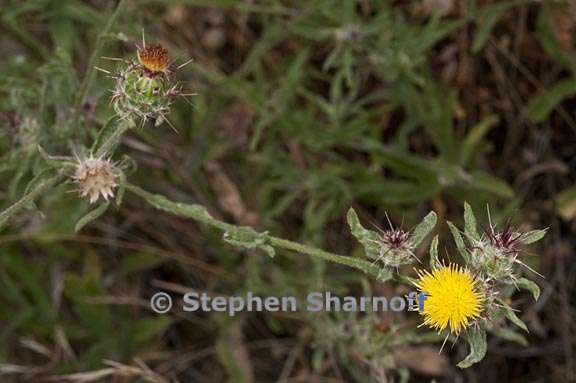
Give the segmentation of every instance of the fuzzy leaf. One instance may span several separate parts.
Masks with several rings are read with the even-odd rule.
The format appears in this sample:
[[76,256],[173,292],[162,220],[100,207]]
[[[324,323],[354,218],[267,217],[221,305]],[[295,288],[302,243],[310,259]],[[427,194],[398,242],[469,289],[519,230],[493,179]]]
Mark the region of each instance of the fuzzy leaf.
[[115,202],[116,206],[120,206],[123,200],[125,194],[126,188],[126,176],[123,172],[119,172],[119,176],[118,189],[116,193],[116,195]]
[[378,241],[380,238],[379,233],[366,229],[360,224],[359,219],[354,209],[350,208],[347,214],[347,221],[350,227],[351,232],[356,239],[363,245],[367,258],[377,259],[380,254],[380,246],[378,245]]
[[538,299],[540,295],[540,287],[534,282],[530,280],[523,277],[517,280],[515,284],[518,287],[531,292],[535,300],[539,300]]
[[150,193],[134,185],[129,185],[129,189],[139,195],[154,207],[160,210],[177,215],[188,217],[204,221],[213,219],[204,206],[196,204],[190,204],[174,202],[171,201],[162,195]]
[[451,232],[455,242],[458,250],[463,259],[467,262],[469,262],[470,255],[469,254],[460,231],[452,222],[448,221],[447,223]]
[[376,274],[376,279],[380,282],[385,282],[391,279],[393,275],[391,269],[387,267],[381,267],[377,275]]
[[502,300],[498,300],[499,303],[502,307],[503,312],[506,317],[507,318],[513,323],[522,329],[527,332],[529,332],[527,327],[525,323],[518,317],[513,309],[507,304],[503,301]]
[[533,243],[538,241],[543,238],[546,234],[548,230],[547,228],[545,229],[533,230],[525,233],[519,238],[520,242],[525,245]]
[[98,132],[90,150],[91,153],[96,153],[103,143],[112,136],[117,127],[115,123],[117,119],[116,117],[111,117],[105,124]]
[[484,329],[480,329],[476,330],[472,329],[467,333],[467,339],[470,346],[470,351],[466,358],[458,363],[457,366],[461,368],[467,368],[480,361],[483,359],[487,351],[487,347],[486,332]]
[[477,225],[476,218],[472,209],[466,201],[464,204],[464,210],[465,232],[466,236],[470,239],[480,239],[477,229]]
[[435,235],[433,239],[430,246],[430,265],[431,269],[438,269],[442,267],[440,260],[439,262],[438,251],[438,235]]
[[437,220],[437,216],[435,212],[431,211],[414,229],[410,237],[410,241],[413,246],[417,247],[423,240],[434,228],[436,224]]
[[82,228],[94,220],[100,217],[108,208],[110,204],[108,200],[89,212],[77,221],[75,228],[75,232],[79,232]]
[[249,227],[244,226],[242,227],[235,227],[225,232],[223,238],[227,242],[235,246],[251,249],[260,249],[266,252],[271,257],[275,257],[275,251],[273,247],[268,244],[269,240],[268,232],[264,232],[260,233]]

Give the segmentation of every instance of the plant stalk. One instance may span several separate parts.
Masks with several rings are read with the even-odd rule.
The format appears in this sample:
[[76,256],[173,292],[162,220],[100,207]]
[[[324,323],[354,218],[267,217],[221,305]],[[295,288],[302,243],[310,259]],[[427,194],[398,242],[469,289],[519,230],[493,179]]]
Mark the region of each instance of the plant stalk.
[[[207,214],[204,208],[199,205],[194,205],[172,202],[162,196],[148,192],[135,185],[127,184],[126,189],[139,196],[158,209],[177,215],[197,221],[225,232],[238,229],[238,227],[216,219]],[[341,255],[329,252],[310,246],[277,237],[269,235],[267,235],[269,245],[277,248],[281,248],[298,253],[305,254],[321,259],[344,265],[358,269],[379,278],[383,270],[379,266],[369,261]]]

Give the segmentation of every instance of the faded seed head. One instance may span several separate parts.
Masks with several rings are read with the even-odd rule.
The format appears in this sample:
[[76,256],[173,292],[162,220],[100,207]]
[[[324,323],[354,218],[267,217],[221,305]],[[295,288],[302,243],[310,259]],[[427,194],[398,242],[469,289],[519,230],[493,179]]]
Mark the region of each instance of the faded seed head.
[[166,70],[169,62],[168,57],[168,52],[166,48],[159,44],[151,44],[138,49],[137,54],[139,63],[150,71],[155,73],[156,72],[162,72]]
[[117,186],[117,179],[119,175],[119,171],[111,161],[106,159],[91,157],[78,161],[73,178],[79,188],[80,196],[89,198],[90,203],[95,203],[101,196],[106,200],[114,196],[114,190]]

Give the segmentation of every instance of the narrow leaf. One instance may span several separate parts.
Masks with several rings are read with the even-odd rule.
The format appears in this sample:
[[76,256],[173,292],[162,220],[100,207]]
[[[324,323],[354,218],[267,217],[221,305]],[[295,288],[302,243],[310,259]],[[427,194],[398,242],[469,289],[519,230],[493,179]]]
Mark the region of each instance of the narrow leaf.
[[380,247],[378,244],[380,237],[378,233],[370,230],[366,229],[360,224],[359,219],[354,209],[350,208],[347,214],[347,221],[350,227],[352,235],[363,245],[367,258],[377,259],[380,254]]
[[547,228],[545,229],[533,230],[525,233],[519,238],[520,242],[525,245],[533,243],[538,241],[543,238],[546,234],[548,230]]
[[162,195],[150,193],[134,185],[127,185],[126,187],[131,191],[142,197],[149,203],[156,208],[176,215],[197,219],[203,222],[212,221],[213,219],[206,209],[206,208],[201,205],[195,204],[189,204],[174,202],[171,201]]
[[500,304],[504,314],[510,321],[522,329],[527,332],[529,332],[527,327],[525,323],[518,317],[513,309],[507,304],[503,301],[502,300],[498,300],[499,304]]
[[436,212],[432,211],[415,227],[410,238],[410,242],[414,247],[418,246],[429,233],[433,230],[435,226],[437,221],[437,217]]
[[515,283],[515,285],[522,289],[526,290],[532,293],[534,299],[538,301],[540,294],[540,287],[534,282],[530,280],[523,277],[518,279]]
[[433,239],[430,246],[430,265],[431,269],[438,269],[442,267],[442,265],[440,261],[439,262],[438,251],[438,235],[435,235]]
[[244,226],[242,227],[234,227],[229,230],[225,231],[223,238],[225,241],[235,246],[242,247],[248,249],[260,249],[266,252],[271,257],[275,257],[275,249],[268,243],[269,239],[268,232],[264,232],[260,233],[249,227]]
[[79,232],[82,228],[94,220],[100,217],[108,208],[110,204],[108,200],[107,202],[102,203],[96,208],[92,210],[78,220],[75,226],[75,232]]
[[469,262],[470,258],[470,254],[469,254],[467,249],[463,238],[460,232],[460,231],[452,222],[448,221],[447,223],[451,232],[455,242],[458,250],[463,259],[467,262]]
[[502,3],[497,3],[483,8],[481,14],[481,21],[474,37],[472,45],[472,52],[477,53],[481,50],[490,36],[492,30],[497,22],[508,9],[509,8],[517,3],[515,2],[506,2]]
[[467,334],[467,339],[470,346],[470,351],[466,358],[457,364],[458,367],[463,368],[467,368],[480,361],[483,359],[487,351],[487,347],[486,332],[484,329],[471,329]]
[[477,229],[477,225],[476,218],[472,209],[470,205],[466,202],[464,202],[464,206],[465,212],[464,210],[465,233],[468,239],[473,239],[477,240],[480,239]]
[[527,109],[528,116],[532,122],[537,123],[543,122],[563,99],[568,97],[576,93],[576,79],[570,77],[569,79],[560,81],[557,83],[550,89],[541,94],[536,96],[530,100]]
[[462,144],[461,149],[461,162],[463,166],[467,166],[471,161],[476,150],[481,141],[491,128],[495,126],[499,119],[495,116],[489,116],[479,123],[470,129],[470,132],[466,136]]

